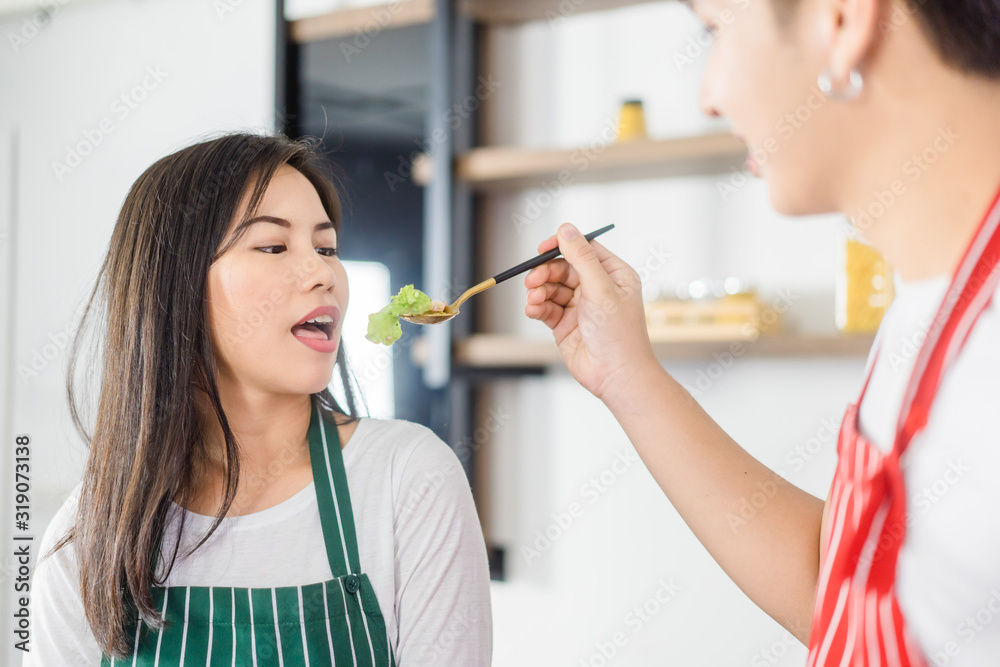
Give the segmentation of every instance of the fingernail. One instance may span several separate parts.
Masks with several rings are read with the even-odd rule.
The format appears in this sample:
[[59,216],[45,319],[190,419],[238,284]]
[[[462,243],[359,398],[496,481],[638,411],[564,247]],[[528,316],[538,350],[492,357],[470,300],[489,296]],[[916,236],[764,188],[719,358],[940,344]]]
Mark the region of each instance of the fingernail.
[[560,232],[564,239],[571,240],[575,238],[580,235],[579,231],[572,224],[566,223],[560,228]]

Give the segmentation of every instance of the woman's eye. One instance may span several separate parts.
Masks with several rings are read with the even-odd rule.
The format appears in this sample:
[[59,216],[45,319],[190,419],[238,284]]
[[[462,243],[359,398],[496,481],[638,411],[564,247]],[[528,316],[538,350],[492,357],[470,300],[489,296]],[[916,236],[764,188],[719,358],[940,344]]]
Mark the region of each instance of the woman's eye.
[[[337,256],[339,252],[338,248],[332,247],[322,247],[316,249],[325,256]],[[284,250],[285,246],[281,245],[275,245],[273,246],[268,246],[259,248],[257,249],[268,254],[280,254],[277,252],[270,252],[275,249],[279,249]]]

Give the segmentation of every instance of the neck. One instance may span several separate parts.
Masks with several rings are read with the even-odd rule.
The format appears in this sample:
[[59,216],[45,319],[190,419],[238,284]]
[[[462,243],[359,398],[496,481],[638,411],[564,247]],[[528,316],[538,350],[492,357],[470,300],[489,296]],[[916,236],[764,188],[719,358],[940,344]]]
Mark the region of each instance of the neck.
[[[219,378],[220,399],[231,429],[239,445],[241,471],[251,477],[273,473],[277,464],[282,470],[310,464],[307,434],[312,410],[309,396],[288,394],[281,395],[251,390]],[[199,391],[199,400],[205,456],[209,467],[216,470],[225,470],[224,438],[222,428],[204,393]]]
[[852,162],[856,165],[847,188],[851,194],[841,198],[840,209],[847,213],[858,232],[881,253],[903,281],[921,280],[945,274],[953,275],[1000,187],[1000,125],[995,120],[1000,114],[1000,82],[968,77],[929,60],[918,69],[912,62],[880,77],[869,92],[873,106],[888,110],[870,125]]

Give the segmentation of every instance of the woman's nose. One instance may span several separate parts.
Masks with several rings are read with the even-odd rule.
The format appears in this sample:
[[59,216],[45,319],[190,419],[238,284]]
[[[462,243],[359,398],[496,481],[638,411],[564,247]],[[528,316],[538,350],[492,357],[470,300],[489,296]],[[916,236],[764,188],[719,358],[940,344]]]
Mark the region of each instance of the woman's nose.
[[710,56],[703,72],[698,95],[698,101],[700,109],[705,116],[712,118],[718,118],[723,116],[719,103],[719,90],[718,92],[719,81],[715,74],[715,68],[713,60]]
[[702,113],[706,116],[712,118],[718,118],[723,116],[719,110],[714,97],[714,93],[711,86],[711,83],[706,76],[702,81],[699,91],[699,106]]
[[337,279],[336,272],[330,263],[313,251],[311,255],[304,257],[299,264],[301,282],[301,286],[304,291],[309,291],[320,285],[323,289],[331,289],[336,285]]

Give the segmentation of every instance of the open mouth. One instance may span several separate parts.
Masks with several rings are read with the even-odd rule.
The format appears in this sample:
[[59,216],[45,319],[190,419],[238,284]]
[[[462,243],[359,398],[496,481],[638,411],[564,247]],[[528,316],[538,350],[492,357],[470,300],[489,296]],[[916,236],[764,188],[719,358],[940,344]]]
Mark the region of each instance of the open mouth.
[[292,327],[291,332],[296,336],[318,340],[330,340],[335,327],[335,322],[309,322],[302,324],[296,325]]

